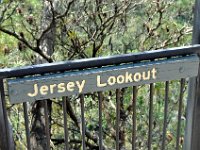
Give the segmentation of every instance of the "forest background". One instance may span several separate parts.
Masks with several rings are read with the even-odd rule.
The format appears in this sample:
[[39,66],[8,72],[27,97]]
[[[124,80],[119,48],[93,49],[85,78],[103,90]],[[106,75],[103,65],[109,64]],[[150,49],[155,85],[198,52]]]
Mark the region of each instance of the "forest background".
[[[187,45],[191,44],[194,0],[0,0],[0,64],[1,68],[25,66],[40,63],[63,61],[113,55],[118,54],[132,53]],[[29,105],[29,111],[31,135],[31,146],[35,149],[45,149],[46,139],[44,131],[44,101],[38,101]],[[147,145],[148,115],[148,99],[149,87],[145,85],[138,88],[137,107],[137,138],[136,145],[141,149],[146,149]],[[63,139],[64,129],[63,131],[62,103],[61,98],[48,100],[48,107],[51,136],[51,146],[55,149],[63,149],[64,145]],[[115,147],[115,136],[114,121],[116,108],[115,103],[115,91],[104,92],[103,110],[104,112],[103,118],[104,146],[107,150]],[[131,89],[125,88],[121,90],[121,99],[120,148],[131,149]],[[92,93],[87,95],[85,102],[86,115],[85,115],[88,134],[86,146],[90,149],[94,149],[98,147],[98,143],[96,139],[98,127],[98,102],[96,93]],[[70,121],[68,125],[70,141],[70,149],[80,149],[81,145],[80,122],[80,102],[79,97],[75,96],[69,99],[67,104]],[[161,144],[164,103],[164,83],[155,83],[154,107],[153,148],[158,150]],[[14,143],[18,149],[25,149],[26,145],[25,130],[23,116],[22,105],[10,105],[8,101],[7,108],[12,128]],[[179,85],[177,81],[170,82],[171,91],[169,103],[170,114],[168,116],[167,139],[166,144],[169,150],[175,148],[176,125],[178,105],[178,97]],[[185,111],[182,115],[183,122],[180,143],[180,147],[182,146],[184,133],[185,119]],[[185,110],[186,104],[186,97],[182,108]]]

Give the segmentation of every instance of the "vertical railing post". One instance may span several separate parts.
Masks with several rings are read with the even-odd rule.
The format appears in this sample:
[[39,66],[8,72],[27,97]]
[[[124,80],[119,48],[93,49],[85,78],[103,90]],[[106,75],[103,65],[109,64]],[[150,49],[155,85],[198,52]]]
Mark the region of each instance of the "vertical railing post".
[[5,148],[5,150],[8,149],[8,145],[7,140],[8,142],[7,138],[8,139],[6,131],[8,129],[6,128],[5,115],[3,109],[2,94],[3,91],[2,90],[1,91],[2,87],[0,87],[0,149],[4,150]]
[[5,97],[4,90],[3,79],[0,78],[0,150],[14,150],[15,148],[14,141],[12,135],[12,129],[10,125],[9,126],[8,117],[6,111]]
[[[187,107],[187,117],[186,115],[187,120],[186,125],[186,129],[184,141],[184,150],[200,150],[200,107],[200,72],[199,70],[198,76],[194,78],[190,78],[189,83],[189,89]],[[194,11],[194,18],[192,44],[200,44],[200,0],[196,0]]]

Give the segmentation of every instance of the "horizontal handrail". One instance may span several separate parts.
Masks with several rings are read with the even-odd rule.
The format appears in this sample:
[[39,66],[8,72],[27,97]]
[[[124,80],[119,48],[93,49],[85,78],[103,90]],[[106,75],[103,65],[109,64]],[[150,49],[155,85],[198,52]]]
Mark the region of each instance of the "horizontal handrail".
[[68,61],[41,64],[28,66],[14,68],[10,68],[0,69],[0,78],[18,77],[23,76],[36,74],[53,73],[71,70],[76,69],[82,69],[95,67],[99,67],[107,65],[115,65],[123,63],[136,62],[134,61],[149,60],[158,58],[169,57],[170,57],[182,55],[186,55],[195,54],[200,52],[200,45],[194,45],[190,46],[174,48],[148,51],[137,53],[126,54],[120,55],[111,56],[94,58],[83,59]]

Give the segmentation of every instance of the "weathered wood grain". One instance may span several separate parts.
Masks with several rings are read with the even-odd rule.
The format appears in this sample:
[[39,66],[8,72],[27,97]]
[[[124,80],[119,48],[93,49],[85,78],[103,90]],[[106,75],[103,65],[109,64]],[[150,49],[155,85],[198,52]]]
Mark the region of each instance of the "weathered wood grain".
[[[165,81],[183,78],[189,77],[193,77],[197,75],[198,71],[199,58],[195,55],[178,58],[173,58],[166,60],[162,60],[150,62],[141,63],[133,64],[128,64],[117,66],[113,66],[96,69],[91,69],[80,71],[68,72],[50,75],[35,77],[31,77],[20,79],[14,79],[8,80],[8,88],[9,96],[11,103],[19,103],[27,101],[31,101],[44,99],[76,94],[92,92],[97,91],[102,91],[120,88],[139,85],[152,83],[161,81]],[[113,80],[116,80],[116,83],[114,84]],[[129,79],[131,75],[132,80]],[[37,92],[36,88],[40,91]]]

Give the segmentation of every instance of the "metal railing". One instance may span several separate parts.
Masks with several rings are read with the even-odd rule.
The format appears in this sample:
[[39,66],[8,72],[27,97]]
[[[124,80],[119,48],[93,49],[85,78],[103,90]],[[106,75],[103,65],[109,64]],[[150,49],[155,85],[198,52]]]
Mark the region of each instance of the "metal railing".
[[[141,143],[138,139],[137,132],[139,132],[137,121],[139,107],[137,109],[138,97],[142,93],[138,94],[139,88],[141,89],[140,85],[133,85],[130,92],[128,94],[132,93],[130,99],[131,102],[129,111],[132,117],[131,122],[131,134],[127,134],[129,144],[128,148],[124,146],[122,142],[123,138],[122,135],[124,131],[122,128],[123,116],[127,113],[122,111],[122,106],[124,98],[122,92],[124,87],[116,89],[114,99],[115,97],[115,102],[113,101],[116,113],[110,121],[113,122],[115,131],[110,135],[106,137],[106,138],[110,137],[111,141],[114,139],[115,146],[111,145],[106,145],[105,140],[106,131],[104,127],[105,121],[103,104],[106,98],[109,93],[105,94],[101,91],[97,91],[98,117],[98,129],[88,130],[85,113],[86,109],[85,105],[87,101],[87,95],[96,96],[95,94],[82,93],[78,96],[80,107],[80,118],[77,125],[80,131],[74,131],[78,135],[82,137],[73,143],[79,143],[79,149],[98,149],[102,150],[111,148],[116,150],[123,149],[130,149],[134,150],[139,149],[145,149],[152,150],[152,143],[157,145],[157,148],[162,150],[166,149],[167,131],[167,127],[169,124],[168,116],[171,112],[169,111],[170,93],[170,85],[171,81],[163,81],[164,89],[163,94],[164,98],[164,104],[162,120],[162,129],[159,133],[160,139],[158,143],[153,142],[154,127],[156,123],[154,116],[155,95],[154,92],[156,83],[151,82],[147,88],[148,98],[148,105],[146,108],[148,111],[148,120],[146,124],[148,126],[147,137],[146,136],[147,141],[142,141],[147,145],[141,145]],[[156,62],[159,60],[167,60],[171,58],[179,58],[194,55],[198,55],[200,51],[200,46],[197,45],[192,46],[144,52],[133,54],[129,54],[114,56],[79,60],[56,63],[36,65],[19,68],[3,69],[0,70],[0,84],[1,100],[0,109],[4,119],[1,119],[1,131],[4,135],[4,139],[1,139],[2,143],[1,144],[2,149],[12,149],[10,142],[11,136],[15,136],[10,131],[8,116],[13,116],[6,110],[11,108],[6,105],[14,106],[16,104],[10,105],[6,98],[5,94],[7,90],[7,85],[3,84],[9,79],[13,79],[18,78],[23,79],[34,75],[41,76],[56,74],[61,72],[90,69],[95,68],[99,68],[107,66],[118,66],[122,64],[126,64],[144,62]],[[73,149],[72,144],[74,139],[70,139],[72,134],[70,126],[70,119],[75,122],[69,112],[72,107],[68,107],[73,103],[71,100],[72,96],[64,96],[60,102],[63,110],[63,127],[64,131],[60,143],[64,144],[63,149]],[[186,83],[186,79],[180,77],[180,84],[175,84],[179,86],[179,91],[177,99],[177,107],[178,105],[177,114],[176,134],[175,132],[176,141],[173,148],[177,150],[184,144],[180,144],[181,134],[181,129],[182,127],[181,122],[183,114],[183,102]],[[30,113],[29,109],[30,105],[28,98],[27,101],[23,102],[23,107],[25,131],[26,139],[22,139],[27,142],[26,145],[27,149],[31,149],[31,144],[30,117]],[[53,148],[51,141],[55,142],[50,128],[52,125],[49,120],[48,103],[49,100],[43,100],[44,105],[45,129],[47,149]],[[79,111],[78,113],[74,115],[79,115]]]

